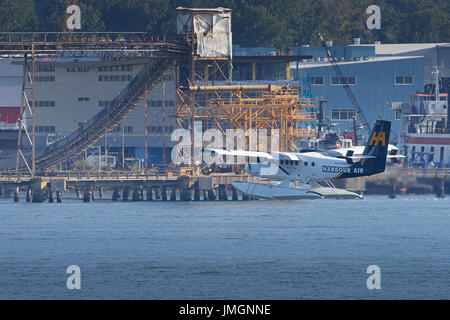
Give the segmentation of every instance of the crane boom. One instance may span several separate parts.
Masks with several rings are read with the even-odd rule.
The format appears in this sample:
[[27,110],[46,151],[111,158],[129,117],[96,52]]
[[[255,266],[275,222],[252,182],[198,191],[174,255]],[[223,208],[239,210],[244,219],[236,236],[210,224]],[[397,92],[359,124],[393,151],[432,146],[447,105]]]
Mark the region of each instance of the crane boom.
[[[359,116],[363,127],[369,132],[371,131],[371,128],[367,121],[361,108],[359,104],[352,91],[347,83],[345,83],[344,86],[345,91],[350,100],[352,104],[354,109],[356,110],[357,116]],[[336,73],[340,77],[344,77],[344,76],[339,66],[335,57],[331,53],[330,49],[324,40],[321,34],[319,32],[320,41],[321,39],[321,44],[325,51]],[[355,133],[355,146],[357,142],[356,132]]]

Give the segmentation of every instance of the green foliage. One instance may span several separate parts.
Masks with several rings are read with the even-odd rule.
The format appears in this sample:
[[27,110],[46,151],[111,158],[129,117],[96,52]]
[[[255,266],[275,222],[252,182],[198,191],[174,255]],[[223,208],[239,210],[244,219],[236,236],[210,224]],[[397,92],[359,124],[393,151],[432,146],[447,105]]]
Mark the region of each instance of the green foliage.
[[35,13],[34,2],[33,0],[0,0],[0,32],[8,31],[13,32],[22,32],[33,31],[37,26],[37,21]]
[[[365,25],[368,15],[365,9],[374,2],[370,0],[78,0],[82,13],[82,31],[143,31],[158,35],[175,33],[175,8],[179,6],[188,7],[227,7],[233,9],[233,42],[245,46],[262,46],[282,48],[307,44],[318,45],[317,33],[321,32],[326,39],[333,40],[335,44],[349,44],[354,37],[359,37],[363,43],[371,43],[378,40],[385,43],[450,42],[450,0],[377,0],[376,4],[381,7],[381,30],[368,30]],[[62,30],[66,0],[0,0],[1,9],[0,16],[0,31],[58,31]]]

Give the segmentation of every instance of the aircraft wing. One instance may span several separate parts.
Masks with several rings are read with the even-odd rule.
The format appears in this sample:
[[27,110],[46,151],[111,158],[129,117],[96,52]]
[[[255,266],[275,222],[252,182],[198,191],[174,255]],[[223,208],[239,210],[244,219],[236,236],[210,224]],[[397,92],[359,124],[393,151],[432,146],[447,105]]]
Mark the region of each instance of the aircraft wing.
[[393,159],[398,158],[402,159],[400,158],[406,158],[406,156],[402,155],[389,155],[388,153],[387,157],[388,159],[395,158]]
[[253,151],[233,150],[215,149],[205,148],[205,150],[213,152],[219,155],[232,156],[256,157],[264,158],[270,160],[274,160],[273,156],[269,153],[265,152]]
[[353,159],[351,160],[358,161],[364,159],[372,159],[377,157],[375,156],[368,155],[364,155],[356,154],[358,155],[347,156],[343,156],[346,158]]
[[214,152],[219,155],[232,156],[256,157],[263,158],[270,160],[274,160],[274,156],[282,156],[290,159],[291,160],[299,160],[298,156],[294,153],[286,152],[272,152],[272,153],[257,151],[232,150],[217,149],[205,148],[205,150],[209,151]]

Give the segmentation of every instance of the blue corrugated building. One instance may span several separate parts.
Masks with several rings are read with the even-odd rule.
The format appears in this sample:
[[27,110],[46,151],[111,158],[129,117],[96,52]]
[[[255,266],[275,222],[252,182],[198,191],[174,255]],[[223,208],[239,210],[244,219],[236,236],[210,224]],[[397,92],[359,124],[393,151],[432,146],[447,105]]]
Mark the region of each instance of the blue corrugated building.
[[355,111],[350,100],[345,91],[343,85],[348,84],[361,107],[363,113],[370,125],[379,117],[392,121],[394,135],[391,140],[396,142],[400,123],[395,111],[390,110],[388,103],[396,101],[408,101],[410,94],[419,91],[423,91],[424,85],[424,57],[385,57],[379,58],[375,57],[364,60],[339,62],[339,66],[345,78],[338,77],[330,62],[311,62],[299,64],[299,70],[292,71],[294,75],[309,77],[311,85],[311,93],[313,97],[324,97],[328,102],[324,105],[325,117],[335,125],[336,131],[351,130],[353,118]]
[[[329,102],[324,104],[324,120],[332,125],[336,132],[350,131],[354,128],[352,119],[355,115],[355,110],[343,86],[348,84],[360,105],[365,117],[370,125],[379,117],[392,121],[392,142],[398,142],[399,120],[395,112],[389,109],[389,102],[409,100],[409,95],[415,92],[424,90],[424,56],[418,55],[404,56],[377,56],[375,45],[369,46],[351,45],[349,46],[331,46],[330,51],[337,60],[344,77],[338,76],[322,47],[311,47],[307,46],[291,48],[280,57],[278,52],[273,48],[245,48],[233,47],[234,64],[233,81],[249,83],[269,82],[294,86],[302,88],[302,92],[308,92],[308,96],[325,99]],[[286,61],[282,59],[287,57],[311,57],[306,59],[298,59],[294,62],[287,62],[291,67],[285,70]],[[262,77],[257,75],[265,75],[258,69],[271,70],[278,70],[269,77]],[[303,85],[306,78],[309,85],[310,91],[305,91]],[[252,58],[261,58],[255,62],[251,64]]]

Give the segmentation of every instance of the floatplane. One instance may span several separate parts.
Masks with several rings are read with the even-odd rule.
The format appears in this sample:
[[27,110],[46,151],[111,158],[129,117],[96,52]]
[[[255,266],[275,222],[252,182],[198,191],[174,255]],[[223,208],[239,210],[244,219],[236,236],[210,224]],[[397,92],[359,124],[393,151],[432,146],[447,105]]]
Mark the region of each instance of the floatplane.
[[248,157],[249,161],[244,168],[250,175],[271,180],[269,184],[254,182],[232,182],[233,187],[249,197],[263,199],[303,199],[326,198],[349,198],[358,199],[363,197],[359,193],[337,188],[333,185],[332,180],[369,176],[384,172],[387,160],[391,122],[377,119],[362,153],[357,153],[352,149],[343,154],[341,152],[314,150],[302,150],[296,153],[286,152],[270,152],[215,149],[207,149],[221,156],[229,156]]

